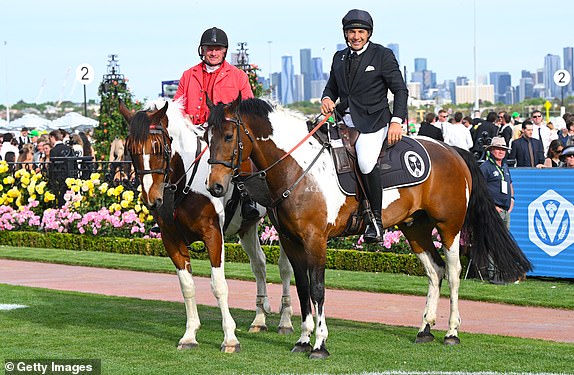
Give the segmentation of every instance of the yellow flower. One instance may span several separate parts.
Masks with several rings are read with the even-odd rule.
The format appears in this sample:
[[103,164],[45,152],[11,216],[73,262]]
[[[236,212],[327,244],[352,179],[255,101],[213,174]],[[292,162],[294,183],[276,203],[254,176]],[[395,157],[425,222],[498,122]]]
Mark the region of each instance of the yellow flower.
[[14,177],[10,176],[8,176],[3,179],[3,184],[6,185],[10,185],[14,183],[15,181]]
[[119,185],[113,190],[115,190],[114,193],[115,196],[119,196],[124,190],[124,186],[123,185]]
[[80,206],[80,201],[77,201],[73,203],[73,205],[75,208],[79,208]]
[[146,221],[150,222],[154,221],[154,219],[152,215],[148,215]]
[[22,207],[22,196],[18,196],[18,198],[16,200],[16,205],[18,208]]
[[142,210],[141,206],[140,204],[136,204],[134,207],[135,212],[138,213]]
[[105,194],[108,190],[108,184],[106,183],[104,183],[100,185],[99,190],[102,194]]
[[5,201],[5,195],[4,193],[1,197],[0,195],[0,205],[3,205]]
[[2,186],[4,185],[0,184],[0,191],[2,191],[4,187]]
[[21,177],[23,169],[21,169],[17,170],[14,174],[14,176],[17,180],[18,179]]
[[90,177],[90,180],[94,181],[95,180],[100,180],[100,175],[101,177],[100,173],[92,173]]
[[126,201],[127,200],[122,200],[120,203],[120,205],[123,209],[124,207],[124,209],[129,207],[130,202]]
[[44,194],[44,202],[47,203],[52,201],[55,200],[55,195],[48,191]]
[[28,186],[30,183],[30,179],[29,175],[27,176],[23,175],[21,179],[21,182],[23,186],[24,187]]
[[7,162],[3,160],[1,161],[0,162],[0,173],[3,173],[8,172],[9,168]]
[[78,192],[79,192],[81,188],[82,187],[76,184],[75,184],[69,188],[71,189],[71,190],[77,193]]
[[20,192],[17,187],[12,187],[7,193],[9,197],[14,198],[20,197]]

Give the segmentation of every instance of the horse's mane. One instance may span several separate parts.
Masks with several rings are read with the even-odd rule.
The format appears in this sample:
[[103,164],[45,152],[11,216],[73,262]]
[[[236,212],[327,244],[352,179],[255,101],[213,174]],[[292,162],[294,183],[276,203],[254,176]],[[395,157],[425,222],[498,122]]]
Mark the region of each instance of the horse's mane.
[[[237,112],[243,119],[248,118],[259,118],[268,119],[269,114],[275,109],[270,102],[257,98],[250,98],[240,102],[237,109]],[[220,102],[215,107],[211,108],[208,120],[208,124],[218,130],[222,130],[223,123],[225,119],[225,104]]]

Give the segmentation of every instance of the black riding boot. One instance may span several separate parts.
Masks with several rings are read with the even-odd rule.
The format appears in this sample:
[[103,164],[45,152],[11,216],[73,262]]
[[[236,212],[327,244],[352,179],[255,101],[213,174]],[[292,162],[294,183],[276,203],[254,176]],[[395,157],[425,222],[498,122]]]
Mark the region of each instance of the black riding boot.
[[381,184],[379,167],[376,166],[369,174],[361,174],[365,189],[365,192],[371,208],[372,216],[368,215],[367,221],[368,221],[366,229],[363,237],[366,243],[383,242],[383,228],[381,216],[382,202],[382,186]]
[[243,220],[254,220],[260,217],[260,214],[256,204],[250,197],[247,193],[243,192],[240,197],[241,205],[241,213]]

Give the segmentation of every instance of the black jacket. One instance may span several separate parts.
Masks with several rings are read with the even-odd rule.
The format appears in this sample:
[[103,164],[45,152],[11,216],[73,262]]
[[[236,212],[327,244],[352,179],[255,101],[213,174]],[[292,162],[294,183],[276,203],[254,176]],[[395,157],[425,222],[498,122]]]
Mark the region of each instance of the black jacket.
[[426,136],[435,139],[435,140],[444,141],[443,135],[441,129],[425,121],[421,123],[421,125],[417,134],[419,136]]
[[[529,150],[528,149],[528,142],[524,136],[518,139],[517,139],[512,142],[512,148],[508,159],[515,159],[516,161],[515,167],[531,167]],[[544,150],[543,145],[541,141],[537,139],[531,138],[535,166],[539,164],[544,164],[545,159],[544,154]]]
[[[348,86],[347,69],[347,59],[350,53],[350,48],[336,52],[333,59],[329,79],[324,90],[322,97],[328,97],[335,101],[340,99],[337,109],[340,115],[349,108],[354,125],[360,132],[367,133],[375,132],[388,125],[393,116],[398,117],[404,120],[407,116],[407,107],[408,91],[398,64],[392,51],[381,45],[370,42],[367,48],[361,55],[361,59],[352,86]],[[393,114],[390,110],[387,96],[388,89],[394,94]]]

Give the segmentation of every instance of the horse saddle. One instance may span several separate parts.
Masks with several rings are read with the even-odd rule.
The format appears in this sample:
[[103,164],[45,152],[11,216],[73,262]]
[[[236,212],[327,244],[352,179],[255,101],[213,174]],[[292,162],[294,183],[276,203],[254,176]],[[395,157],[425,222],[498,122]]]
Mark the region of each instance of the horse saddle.
[[[431,167],[430,158],[425,148],[415,139],[404,135],[400,142],[390,147],[384,145],[378,160],[378,165],[381,172],[382,187],[386,189],[405,187],[422,183],[428,178]],[[336,126],[328,126],[328,138],[331,145],[330,149],[336,167],[339,187],[341,191],[347,195],[356,195],[358,185],[354,165],[356,158],[354,145],[358,136],[358,132],[340,122]],[[325,140],[326,132],[322,132],[319,136]]]

